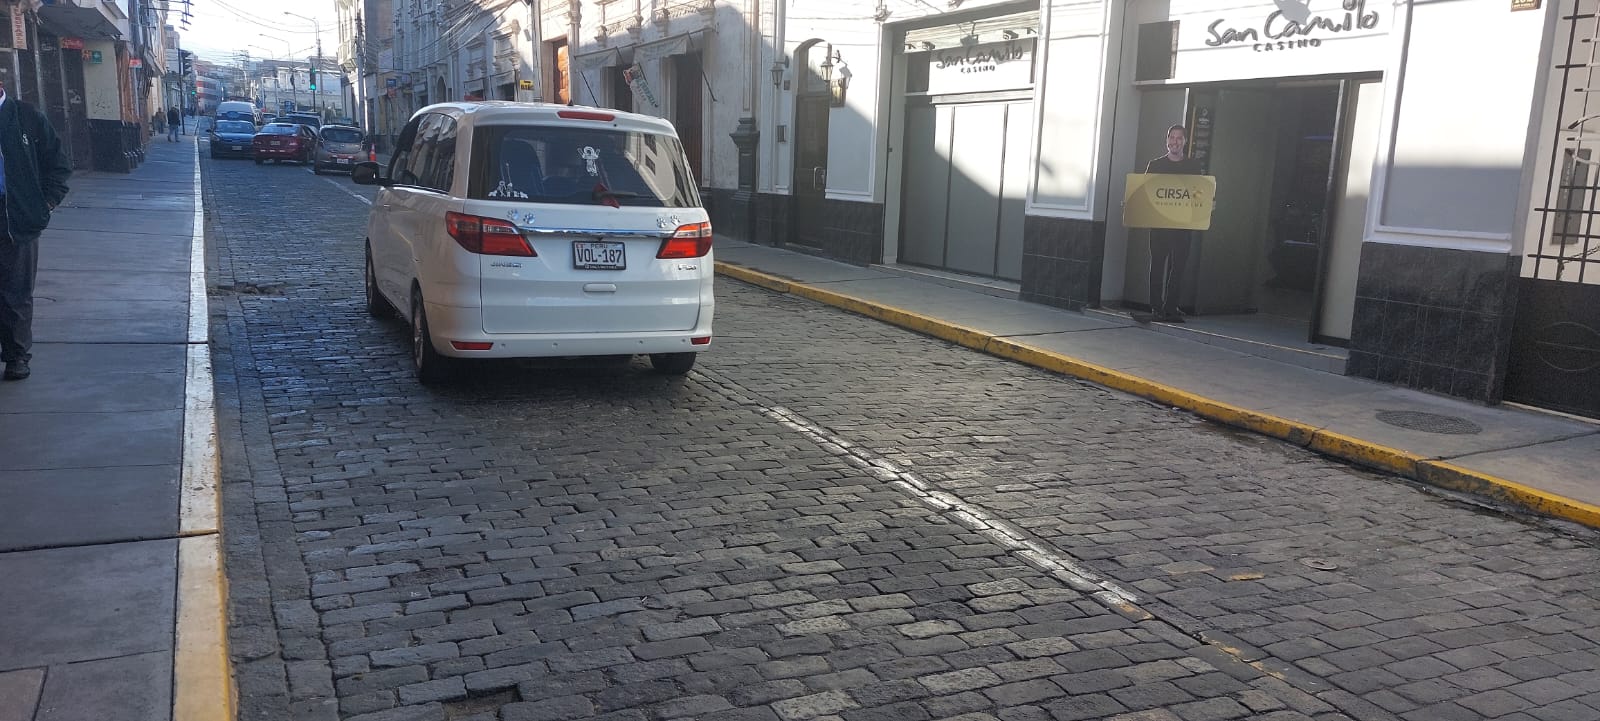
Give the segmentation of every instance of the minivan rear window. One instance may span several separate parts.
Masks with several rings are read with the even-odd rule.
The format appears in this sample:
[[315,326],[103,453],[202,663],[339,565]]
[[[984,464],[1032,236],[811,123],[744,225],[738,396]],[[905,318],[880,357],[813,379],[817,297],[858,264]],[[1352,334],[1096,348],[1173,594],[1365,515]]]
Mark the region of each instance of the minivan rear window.
[[678,139],[666,135],[604,128],[528,125],[500,126],[480,126],[474,134],[473,173],[468,191],[472,199],[540,203],[658,207],[698,207],[701,201]]

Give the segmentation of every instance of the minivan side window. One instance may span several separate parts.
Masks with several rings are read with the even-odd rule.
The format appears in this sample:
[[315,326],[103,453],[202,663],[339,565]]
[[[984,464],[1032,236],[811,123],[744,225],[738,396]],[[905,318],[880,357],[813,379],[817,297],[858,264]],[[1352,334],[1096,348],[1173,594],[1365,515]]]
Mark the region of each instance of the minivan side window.
[[422,118],[412,145],[410,155],[398,181],[402,184],[426,188],[431,188],[428,177],[435,154],[440,115],[431,113]]
[[444,192],[448,192],[453,180],[456,157],[457,124],[454,118],[438,114],[434,137],[434,153],[427,173],[420,176],[425,186]]
[[404,127],[397,139],[396,150],[391,159],[388,169],[389,179],[395,183],[401,183],[412,153],[412,149],[415,145],[418,132],[418,126],[423,118],[415,118]]

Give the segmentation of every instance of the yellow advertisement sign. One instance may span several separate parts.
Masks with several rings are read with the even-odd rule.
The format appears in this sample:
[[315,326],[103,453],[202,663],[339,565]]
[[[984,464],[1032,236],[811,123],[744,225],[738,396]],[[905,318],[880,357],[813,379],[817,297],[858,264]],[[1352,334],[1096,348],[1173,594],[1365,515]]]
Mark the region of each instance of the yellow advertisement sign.
[[1215,176],[1144,173],[1129,173],[1127,179],[1122,219],[1124,227],[1194,230],[1206,230],[1210,227],[1215,195]]

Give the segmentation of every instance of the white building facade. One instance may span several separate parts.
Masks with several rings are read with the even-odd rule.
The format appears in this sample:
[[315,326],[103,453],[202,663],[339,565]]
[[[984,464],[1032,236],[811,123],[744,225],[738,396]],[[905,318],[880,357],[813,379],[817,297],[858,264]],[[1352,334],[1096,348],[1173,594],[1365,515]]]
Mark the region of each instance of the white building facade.
[[[1566,57],[1565,37],[1593,37],[1592,0],[1414,2],[1407,0],[1075,0],[922,3],[905,0],[741,0],[714,3],[615,1],[546,4],[541,17],[550,85],[559,89],[563,55],[573,101],[661,115],[679,126],[722,233],[867,263],[966,277],[1035,302],[1098,312],[1143,309],[1149,302],[1149,232],[1123,226],[1121,214],[1127,176],[1162,154],[1168,127],[1185,125],[1189,152],[1218,184],[1213,224],[1190,241],[1180,307],[1191,316],[1239,319],[1241,341],[1269,345],[1296,364],[1485,401],[1514,400],[1600,416],[1600,271],[1600,240],[1574,230],[1586,199],[1545,190],[1600,185],[1561,181],[1590,168],[1585,149],[1556,131],[1556,116],[1587,122],[1550,87],[1590,61],[1591,41],[1572,45],[1580,60]],[[754,117],[754,178],[740,188],[739,119]],[[1459,101],[1462,77],[1472,77],[1472,93],[1493,103]],[[1491,39],[1493,54],[1468,50],[1469,38]]]

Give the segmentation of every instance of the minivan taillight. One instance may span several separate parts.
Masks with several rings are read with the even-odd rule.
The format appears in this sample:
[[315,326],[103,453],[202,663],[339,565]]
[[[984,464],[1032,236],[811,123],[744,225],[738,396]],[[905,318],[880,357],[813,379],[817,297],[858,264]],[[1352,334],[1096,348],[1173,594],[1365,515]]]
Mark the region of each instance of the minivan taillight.
[[680,226],[673,235],[664,242],[658,253],[657,258],[664,259],[703,257],[711,250],[713,236],[712,225],[708,222]]
[[447,211],[446,222],[447,232],[462,247],[473,254],[532,257],[536,254],[518,229],[513,225],[503,220]]

